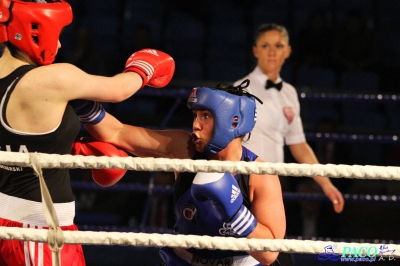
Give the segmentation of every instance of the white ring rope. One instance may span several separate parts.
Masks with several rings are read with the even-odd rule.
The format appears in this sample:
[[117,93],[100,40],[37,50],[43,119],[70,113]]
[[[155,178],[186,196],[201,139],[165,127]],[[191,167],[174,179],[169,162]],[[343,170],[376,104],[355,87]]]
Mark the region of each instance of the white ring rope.
[[52,251],[52,266],[61,266],[61,256],[60,251],[64,244],[64,238],[61,229],[59,225],[59,221],[56,213],[52,199],[44,179],[42,170],[38,162],[37,157],[37,153],[30,153],[31,165],[35,173],[39,179],[43,209],[45,216],[46,221],[49,228],[48,232],[47,241],[46,241],[49,245],[49,247]]
[[[114,168],[141,171],[157,171],[202,172],[226,172],[248,174],[254,173],[263,174],[275,174],[283,176],[305,176],[309,177],[318,176],[323,176],[335,178],[370,179],[400,180],[400,167],[367,166],[356,165],[310,164],[254,162],[236,162],[226,161],[179,159],[123,157],[92,156],[47,154],[42,154],[38,153],[38,160],[42,168],[89,168],[93,169]],[[26,167],[29,166],[29,154],[25,153],[9,152],[0,151],[0,161],[4,165],[9,165]]]
[[[322,253],[327,245],[336,245],[335,252],[342,254],[345,246],[350,246],[357,249],[363,248],[367,249],[371,247],[379,248],[380,243],[353,243],[325,241],[299,240],[277,239],[253,239],[226,237],[214,237],[208,236],[186,235],[160,234],[132,233],[108,232],[78,231],[62,231],[65,238],[64,244],[83,244],[136,246],[153,247],[176,247],[206,249],[230,250],[243,251],[279,251],[293,253],[302,253],[315,254]],[[44,229],[1,227],[0,238],[5,239],[31,240],[37,242],[47,242],[47,237],[48,231]],[[396,244],[388,244],[391,249],[395,249],[391,256],[396,257],[400,257],[400,245]]]

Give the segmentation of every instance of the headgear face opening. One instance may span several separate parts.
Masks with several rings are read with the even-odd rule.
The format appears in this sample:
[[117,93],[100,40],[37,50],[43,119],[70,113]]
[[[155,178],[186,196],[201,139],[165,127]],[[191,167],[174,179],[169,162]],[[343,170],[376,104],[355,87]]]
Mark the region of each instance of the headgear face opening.
[[15,46],[26,53],[36,63],[40,65],[47,65],[53,62],[57,53],[59,37],[62,29],[72,22],[72,10],[70,5],[63,0],[48,2],[44,1],[30,2],[25,2],[18,0],[11,0],[9,7],[0,6],[0,42],[4,42],[8,41]]
[[192,110],[197,109],[203,109],[208,110],[214,115],[214,130],[212,138],[205,146],[205,152],[215,154],[227,147],[230,142],[235,138],[251,132],[256,122],[256,106],[255,99],[246,95],[235,95],[225,91],[206,87],[193,88],[187,102],[188,108]]

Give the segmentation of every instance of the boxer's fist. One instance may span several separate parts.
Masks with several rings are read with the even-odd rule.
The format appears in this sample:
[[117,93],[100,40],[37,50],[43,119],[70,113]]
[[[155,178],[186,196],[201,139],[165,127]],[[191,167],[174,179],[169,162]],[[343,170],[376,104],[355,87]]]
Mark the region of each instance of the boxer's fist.
[[[111,144],[90,139],[91,138],[83,138],[79,141],[74,142],[71,151],[71,155],[97,156],[107,156],[111,157],[116,156],[123,157],[127,157],[128,155],[126,152],[118,148]],[[106,187],[111,186],[118,182],[125,174],[128,170],[118,169],[92,169],[92,176],[95,182],[101,186]]]
[[173,76],[175,68],[175,62],[171,56],[161,51],[153,49],[143,49],[136,52],[129,57],[125,65],[125,68],[123,72],[135,72],[141,76],[143,81],[142,89],[145,85],[158,88],[166,86],[169,83]]
[[197,200],[201,202],[206,200],[210,201],[213,207],[220,217],[221,223],[225,224],[229,223],[232,230],[236,236],[247,236],[257,227],[257,221],[253,215],[243,204],[243,198],[238,184],[231,174],[227,173],[197,173],[193,181],[191,188],[191,195]]

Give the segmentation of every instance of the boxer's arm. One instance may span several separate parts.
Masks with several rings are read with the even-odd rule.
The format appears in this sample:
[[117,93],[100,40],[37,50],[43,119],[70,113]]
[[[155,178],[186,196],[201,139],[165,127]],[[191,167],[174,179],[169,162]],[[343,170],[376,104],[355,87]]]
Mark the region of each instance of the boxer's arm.
[[[258,221],[258,227],[247,237],[250,238],[277,239],[283,239],[285,235],[286,225],[285,213],[281,187],[278,175],[269,175],[265,174],[261,175],[257,174],[251,174],[249,182],[250,191],[249,192],[251,203],[251,211]],[[276,260],[279,252],[247,252],[259,261],[265,264],[271,263]],[[256,162],[262,162],[262,159],[257,158]]]
[[[331,181],[329,177],[315,176],[313,178],[315,182],[319,184],[323,191],[325,195],[329,198],[332,203],[333,208],[336,213],[342,213],[345,203],[344,198],[342,194],[334,185]],[[298,163],[319,164],[319,162],[314,152],[307,142],[302,143],[289,145],[290,152]]]
[[159,157],[185,159],[192,158],[195,152],[195,150],[190,133],[184,130],[153,130],[125,124],[122,123],[109,113],[106,113],[104,118],[99,124],[85,124],[85,126],[88,131],[94,138],[104,142],[108,142],[125,150],[137,156],[144,157]]
[[[169,83],[173,76],[175,68],[174,59],[167,54],[158,50],[155,54],[140,50],[135,53],[129,59],[122,73],[117,74],[113,76],[107,76],[93,75],[86,72],[72,64],[66,63],[58,63],[36,68],[25,75],[18,84],[19,88],[29,89],[30,97],[46,103],[52,109],[57,105],[64,107],[64,103],[72,100],[81,99],[87,99],[102,102],[120,102],[130,97],[145,85],[156,87],[164,87]],[[51,95],[50,100],[43,95]],[[37,77],[46,77],[46,80]],[[144,49],[147,50],[154,51],[151,49]]]

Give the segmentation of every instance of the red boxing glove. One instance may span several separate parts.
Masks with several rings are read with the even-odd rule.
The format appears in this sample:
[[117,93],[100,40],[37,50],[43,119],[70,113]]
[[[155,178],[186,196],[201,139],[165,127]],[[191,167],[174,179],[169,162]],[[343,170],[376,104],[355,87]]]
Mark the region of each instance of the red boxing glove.
[[[71,151],[71,155],[97,156],[107,156],[111,157],[115,156],[124,157],[130,156],[126,152],[120,149],[109,143],[97,141],[89,138],[83,138],[79,140],[81,141],[74,142]],[[106,187],[111,186],[118,182],[125,174],[128,170],[118,169],[92,169],[92,176],[95,182],[101,186]]]
[[158,88],[166,86],[171,80],[173,76],[175,68],[175,63],[173,58],[169,55],[163,52],[153,49],[143,49],[136,52],[129,57],[125,65],[125,68],[123,72],[135,72],[141,76],[143,80],[142,89],[145,85]]

